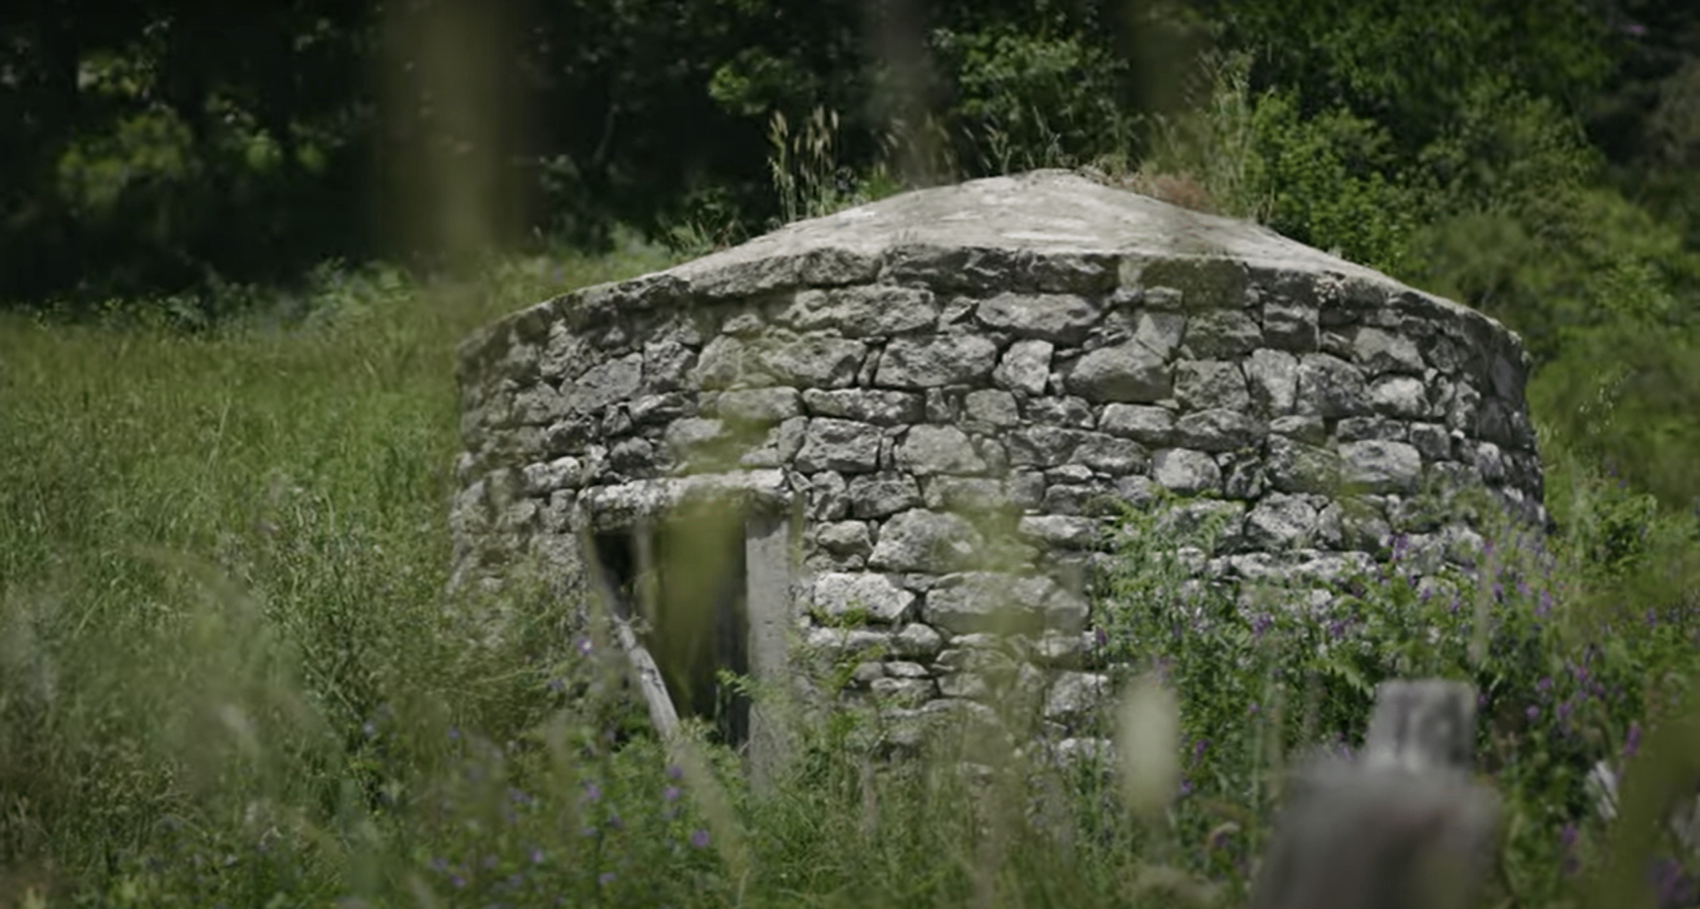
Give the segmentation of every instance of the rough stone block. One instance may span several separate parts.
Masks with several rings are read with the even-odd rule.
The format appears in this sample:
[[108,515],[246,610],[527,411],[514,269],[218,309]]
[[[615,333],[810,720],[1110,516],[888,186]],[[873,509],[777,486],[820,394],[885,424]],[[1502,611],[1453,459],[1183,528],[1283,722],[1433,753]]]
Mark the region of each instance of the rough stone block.
[[1099,427],[1103,432],[1132,439],[1144,445],[1159,447],[1171,445],[1174,437],[1174,412],[1162,407],[1147,405],[1109,404],[1104,406],[1102,414],[1098,421]]
[[935,476],[927,481],[924,493],[925,506],[931,511],[980,512],[1005,508],[1009,504],[1001,482],[995,479],[951,476]]
[[1209,452],[1225,452],[1257,445],[1267,430],[1260,422],[1241,411],[1217,408],[1185,414],[1176,421],[1174,435],[1177,446]]
[[1153,310],[1140,313],[1136,320],[1132,339],[1164,360],[1170,359],[1179,347],[1184,336],[1187,323],[1186,317],[1178,313]]
[[1017,425],[1021,422],[1020,410],[1014,395],[1006,391],[991,389],[984,389],[970,392],[964,397],[964,407],[968,418],[995,427],[1007,427]]
[[887,387],[920,389],[939,386],[967,383],[979,383],[987,379],[997,363],[998,347],[993,341],[978,335],[960,333],[931,337],[902,337],[894,339],[886,346],[874,378],[875,384]]
[[754,359],[759,369],[781,384],[803,387],[840,388],[853,385],[860,365],[868,350],[860,341],[813,335],[791,338],[763,338],[754,345]]
[[1341,476],[1341,467],[1337,453],[1318,446],[1309,445],[1283,435],[1271,435],[1268,440],[1268,463],[1270,483],[1276,490],[1292,493],[1311,493],[1330,494],[1336,492]]
[[1298,359],[1289,352],[1269,349],[1259,349],[1250,354],[1244,365],[1247,389],[1251,399],[1266,415],[1279,416],[1291,413],[1295,405],[1298,382]]
[[1027,400],[1021,409],[1026,422],[1042,423],[1081,429],[1092,429],[1095,423],[1091,405],[1081,397],[1035,397]]
[[826,289],[807,289],[796,292],[791,303],[777,318],[778,322],[799,331],[835,330],[847,337],[857,338],[898,334],[932,326],[938,318],[939,308],[933,294],[928,290],[912,287],[874,285]]
[[1177,448],[1160,450],[1154,454],[1152,462],[1152,477],[1156,482],[1172,492],[1183,494],[1192,494],[1219,491],[1221,482],[1221,471],[1214,459],[1207,452]]
[[1241,310],[1225,309],[1189,316],[1183,347],[1194,358],[1208,359],[1239,358],[1260,346],[1263,342],[1261,328],[1250,315]]
[[1081,431],[1054,426],[1038,425],[1013,429],[1003,439],[1008,452],[1010,464],[1017,467],[1052,467],[1069,462],[1082,436]]
[[1416,448],[1408,443],[1364,440],[1340,444],[1339,450],[1344,466],[1343,476],[1347,482],[1362,485],[1372,492],[1415,492],[1421,480],[1422,460]]
[[1081,433],[1072,456],[1077,462],[1096,471],[1112,475],[1123,475],[1144,470],[1148,463],[1148,455],[1144,448],[1132,441],[1103,433]]
[[879,570],[939,573],[958,570],[973,563],[982,545],[980,536],[970,523],[957,515],[913,509],[894,516],[882,525],[869,564]]
[[878,389],[853,389],[831,390],[810,389],[803,391],[802,400],[810,414],[888,426],[923,422],[925,416],[924,397],[919,393]]
[[1064,344],[1077,344],[1084,339],[1092,326],[1099,320],[1100,312],[1090,301],[1075,295],[1002,293],[980,302],[975,315],[981,323],[991,328],[1006,331],[1020,338],[1029,338]]
[[1274,494],[1264,498],[1247,515],[1244,529],[1249,545],[1264,550],[1282,550],[1301,547],[1309,543],[1316,530],[1318,513],[1303,497],[1283,494]]
[[1101,528],[1097,521],[1091,518],[1060,515],[1040,515],[1021,518],[1017,530],[1024,536],[1035,540],[1046,547],[1078,549],[1091,547],[1098,543],[1102,533]]
[[1422,375],[1426,366],[1414,339],[1394,334],[1379,328],[1363,327],[1356,331],[1352,346],[1353,360],[1372,378],[1388,373],[1402,373],[1414,376]]
[[971,573],[957,578],[953,584],[936,588],[928,592],[922,606],[922,615],[927,623],[954,635],[964,635],[983,632],[1016,632],[1031,626],[1034,620],[1030,610],[1024,610],[1011,594],[1011,578],[1007,575],[988,573]]
[[1065,383],[1070,392],[1095,402],[1153,403],[1168,397],[1171,389],[1169,371],[1162,358],[1141,344],[1131,343],[1093,351],[1082,356],[1065,376]]
[[1364,379],[1360,371],[1340,358],[1327,354],[1306,354],[1300,357],[1297,380],[1296,407],[1300,413],[1330,418],[1360,415],[1368,412],[1369,408]]
[[1218,408],[1242,411],[1250,408],[1251,400],[1245,377],[1237,363],[1222,360],[1180,362],[1175,369],[1174,393],[1183,408],[1194,410]]
[[974,450],[966,433],[952,426],[917,425],[907,430],[896,450],[897,467],[920,478],[941,474],[971,475],[985,471],[986,463]]
[[840,619],[859,612],[873,621],[885,624],[899,623],[909,616],[917,600],[916,594],[900,587],[883,575],[864,573],[835,573],[821,575],[815,580],[812,593],[813,607],[831,619]]
[[1002,357],[993,373],[993,380],[999,387],[1033,396],[1043,395],[1049,379],[1054,348],[1050,342],[1039,340],[1019,340],[1012,344]]
[[729,391],[718,396],[716,411],[718,416],[729,423],[762,425],[777,423],[802,414],[802,401],[797,389],[788,387],[769,387],[757,389]]
[[806,472],[824,471],[828,470],[854,473],[871,472],[878,469],[881,435],[878,427],[871,424],[822,417],[810,420],[803,442],[796,456],[797,468]]
[[896,473],[880,473],[856,476],[848,482],[847,493],[850,511],[858,519],[881,518],[917,507],[923,503],[919,485],[911,475]]

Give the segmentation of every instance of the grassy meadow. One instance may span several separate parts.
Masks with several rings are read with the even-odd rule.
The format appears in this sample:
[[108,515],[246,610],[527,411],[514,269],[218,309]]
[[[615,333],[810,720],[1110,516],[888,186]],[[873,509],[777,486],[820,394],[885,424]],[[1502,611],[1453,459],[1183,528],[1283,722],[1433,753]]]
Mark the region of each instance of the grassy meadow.
[[[1697,655],[1694,519],[1622,486],[1546,434],[1549,503],[1562,532],[1546,542],[1505,530],[1489,534],[1476,569],[1417,586],[1400,539],[1389,539],[1378,572],[1347,584],[1321,613],[1247,608],[1186,588],[1178,546],[1197,542],[1151,514],[1130,514],[1120,565],[1095,606],[1107,656],[1161,679],[1178,700],[1178,738],[1167,751],[1177,795],[1152,814],[1122,796],[1127,766],[1046,770],[1018,740],[881,769],[862,745],[880,734],[846,715],[806,728],[795,771],[766,796],[746,791],[732,757],[703,742],[671,753],[649,735],[602,642],[568,633],[569,604],[524,600],[525,632],[496,642],[476,634],[479,603],[447,600],[447,513],[457,441],[452,349],[475,325],[555,292],[666,266],[668,255],[636,247],[604,258],[510,260],[471,282],[426,284],[385,269],[321,269],[297,320],[251,318],[198,332],[132,322],[62,324],[17,316],[0,320],[0,906],[1059,906],[1240,906],[1277,802],[1284,756],[1315,745],[1348,750],[1361,739],[1374,683],[1390,676],[1462,677],[1481,687],[1480,769],[1507,799],[1503,856],[1489,888],[1493,906],[1627,906],[1624,887],[1685,906],[1681,863],[1647,864],[1674,851],[1649,831],[1695,744],[1681,716]],[[1623,820],[1608,828],[1590,814],[1581,781],[1596,758],[1630,759]],[[987,771],[975,790],[951,769],[964,757]]]

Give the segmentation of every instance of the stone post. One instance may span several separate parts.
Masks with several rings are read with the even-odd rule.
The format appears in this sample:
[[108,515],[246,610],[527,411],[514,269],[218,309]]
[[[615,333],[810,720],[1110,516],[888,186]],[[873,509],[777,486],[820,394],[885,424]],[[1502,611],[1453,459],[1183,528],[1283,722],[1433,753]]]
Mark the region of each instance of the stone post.
[[749,663],[749,672],[762,692],[753,702],[748,750],[751,781],[759,793],[769,790],[775,778],[781,774],[789,752],[785,710],[791,689],[790,635],[794,633],[795,615],[792,587],[792,528],[788,513],[776,511],[752,514],[746,525],[746,605]]
[[1316,759],[1297,772],[1290,785],[1286,804],[1252,888],[1251,909],[1463,909],[1472,903],[1494,858],[1499,816],[1498,795],[1471,778],[1470,762],[1476,692],[1468,685],[1437,680],[1387,682],[1380,686],[1362,760]]

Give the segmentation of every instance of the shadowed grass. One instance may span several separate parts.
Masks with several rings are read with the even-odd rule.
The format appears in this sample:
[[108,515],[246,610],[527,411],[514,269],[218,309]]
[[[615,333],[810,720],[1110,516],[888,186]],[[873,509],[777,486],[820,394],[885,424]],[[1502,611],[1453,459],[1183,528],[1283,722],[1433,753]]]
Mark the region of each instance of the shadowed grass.
[[[315,886],[327,886],[341,871],[305,831],[330,834],[384,782],[366,767],[437,759],[443,727],[473,715],[497,734],[522,728],[541,703],[536,686],[515,685],[526,653],[480,653],[461,638],[442,600],[448,554],[445,522],[458,420],[452,349],[474,326],[553,292],[666,265],[654,255],[546,266],[541,262],[505,266],[484,285],[423,287],[391,272],[325,273],[310,318],[294,328],[235,327],[189,336],[162,329],[42,325],[7,316],[0,332],[0,678],[0,867],[33,866],[48,880],[90,882],[119,873],[130,856],[154,854],[171,826],[173,841],[222,824],[289,843]],[[360,731],[383,713],[408,715],[408,735],[387,734],[380,749],[366,749]],[[265,817],[274,808],[303,818]]]

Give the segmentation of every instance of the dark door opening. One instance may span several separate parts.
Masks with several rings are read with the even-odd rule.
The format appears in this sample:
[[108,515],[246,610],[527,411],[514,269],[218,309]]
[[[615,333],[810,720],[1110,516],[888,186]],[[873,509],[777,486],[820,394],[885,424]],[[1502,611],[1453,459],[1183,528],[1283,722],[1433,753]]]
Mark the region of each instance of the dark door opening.
[[[747,596],[744,523],[737,509],[707,504],[682,507],[652,528],[636,528],[596,534],[595,555],[616,595],[616,613],[623,618],[639,617],[640,638],[657,664],[678,715],[707,721],[720,741],[736,748],[747,743],[750,733],[749,697],[720,677],[723,670],[743,679],[749,675]],[[644,571],[650,571],[651,596],[643,596]]]

